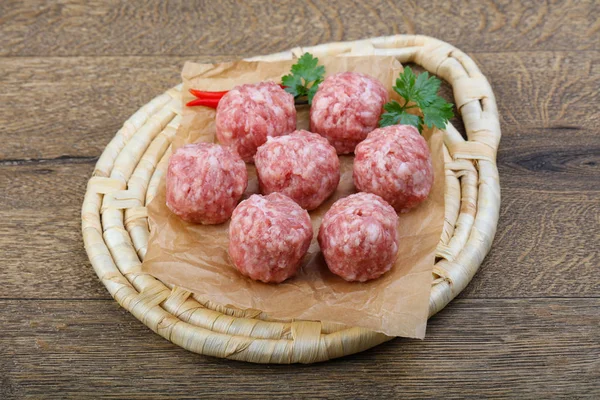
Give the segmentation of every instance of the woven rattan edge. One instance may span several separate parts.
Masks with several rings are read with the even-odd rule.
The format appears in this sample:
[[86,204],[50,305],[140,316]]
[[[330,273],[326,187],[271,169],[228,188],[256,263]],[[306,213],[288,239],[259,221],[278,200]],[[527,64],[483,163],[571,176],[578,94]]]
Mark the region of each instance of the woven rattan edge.
[[[105,149],[89,182],[82,209],[82,228],[85,246],[94,270],[116,301],[154,331],[176,344],[196,353],[260,363],[307,363],[327,360],[367,349],[392,338],[368,330],[312,321],[273,321],[258,310],[238,310],[214,304],[198,302],[188,291],[166,285],[140,270],[149,235],[145,206],[153,198],[170,154],[170,144],[179,123],[181,111],[181,84],[149,102],[130,117]],[[456,104],[465,124],[468,141],[450,124],[444,132],[446,184],[446,212],[444,230],[437,252],[439,261],[435,264],[429,314],[433,315],[444,307],[468,284],[491,247],[499,215],[500,194],[498,173],[495,160],[500,134],[497,108],[491,87],[474,62],[458,49],[437,39],[418,35],[397,35],[350,42],[341,42],[309,47],[253,58],[257,60],[276,60],[289,59],[308,51],[316,55],[393,55],[402,63],[413,62],[440,76],[452,85]]]

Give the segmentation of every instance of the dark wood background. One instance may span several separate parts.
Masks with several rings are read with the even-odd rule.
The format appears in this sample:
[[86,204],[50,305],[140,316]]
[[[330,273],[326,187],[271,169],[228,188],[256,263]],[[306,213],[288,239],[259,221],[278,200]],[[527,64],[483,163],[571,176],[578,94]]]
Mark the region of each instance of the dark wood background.
[[[57,2],[2,0],[0,8],[0,398],[162,397],[221,398],[263,398],[269,395],[296,398],[344,398],[455,397],[600,398],[600,4],[596,1],[333,1],[161,2],[157,1]],[[493,248],[470,285],[451,305],[430,320],[425,341],[397,339],[360,354],[317,365],[268,366],[221,360],[190,353],[160,338],[118,306],[98,280],[84,253],[80,230],[80,208],[86,184],[98,156],[127,117],[157,94],[177,83],[184,60],[209,62],[280,51],[296,46],[398,33],[419,33],[438,37],[471,54],[491,81],[498,101],[503,136],[498,159],[503,196],[500,221]]]

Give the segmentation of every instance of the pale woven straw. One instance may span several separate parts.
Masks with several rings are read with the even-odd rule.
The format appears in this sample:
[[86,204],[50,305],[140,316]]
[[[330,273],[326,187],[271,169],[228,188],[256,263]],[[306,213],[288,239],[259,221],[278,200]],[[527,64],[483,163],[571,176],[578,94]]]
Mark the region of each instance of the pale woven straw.
[[[322,361],[365,350],[392,338],[361,328],[345,328],[337,325],[311,321],[273,321],[259,311],[244,311],[199,301],[188,292],[161,282],[140,270],[146,252],[149,234],[146,206],[154,196],[170,155],[170,143],[180,122],[181,106],[181,84],[154,99],[130,117],[105,149],[89,182],[82,209],[82,228],[85,247],[92,265],[102,282],[117,302],[155,332],[176,344],[196,353],[260,363],[308,363]],[[288,59],[309,52],[315,55],[392,55],[402,63],[415,63],[450,83],[453,87],[454,101],[466,128],[467,140],[449,123],[444,133],[446,186],[445,197],[445,223],[438,249],[430,301],[430,316],[440,310],[466,287],[491,247],[499,216],[500,194],[496,155],[500,134],[497,106],[491,87],[472,59],[456,48],[442,41],[424,36],[398,35],[351,42],[325,44],[254,58],[254,60],[277,60]]]

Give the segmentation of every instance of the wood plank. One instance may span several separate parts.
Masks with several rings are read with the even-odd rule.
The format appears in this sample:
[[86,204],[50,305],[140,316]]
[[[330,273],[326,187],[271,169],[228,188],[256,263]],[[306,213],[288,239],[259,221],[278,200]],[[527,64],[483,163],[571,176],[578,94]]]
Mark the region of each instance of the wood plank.
[[[544,136],[536,150],[533,143],[500,158],[502,193],[501,217],[492,251],[463,295],[468,298],[564,296],[583,297],[600,295],[600,282],[597,278],[600,241],[598,222],[600,215],[600,183],[594,176],[600,163],[600,152],[580,156],[574,151],[566,161],[552,155],[553,148],[544,145]],[[93,169],[93,163],[80,164],[46,162],[0,166],[0,188],[11,188],[0,192],[0,242],[4,264],[0,271],[0,281],[9,282],[3,289],[2,298],[110,298],[89,265],[80,235],[80,208],[87,181]],[[532,168],[532,151],[536,154],[542,150],[546,156],[540,158],[548,168]]]
[[342,0],[289,1],[272,3],[256,0],[239,3],[234,1],[193,3],[182,1],[159,3],[151,1],[122,1],[108,3],[21,1],[11,0],[0,3],[0,35],[3,39],[0,55],[9,56],[157,55],[234,55],[245,56],[271,53],[298,46],[403,33],[418,33],[441,38],[468,52],[496,50],[581,50],[600,49],[599,30],[600,8],[594,0],[571,2],[508,2],[496,0],[486,2],[472,1],[459,4],[440,0],[398,3],[381,0],[354,0],[350,3]]
[[521,135],[507,136],[503,137],[497,159],[502,188],[517,188],[556,192],[578,191],[582,193],[596,192],[600,191],[600,181],[598,177],[600,165],[600,130],[543,129],[533,134],[520,130]]
[[167,395],[179,398],[265,398],[270,395],[294,398],[437,398],[480,397],[491,398],[597,398],[600,394],[600,298],[586,299],[484,300],[459,300],[431,320],[425,341],[397,339],[362,353],[330,362],[307,366],[263,366],[212,358],[187,352],[156,335],[112,301],[0,301],[0,318],[4,331],[0,338],[2,381],[0,396],[5,399],[26,397],[63,398],[96,397],[99,393],[120,398],[161,398]]
[[[51,159],[61,157],[97,157],[126,119],[145,103],[180,81],[179,72],[184,61],[192,57],[124,57],[78,58],[0,58],[0,84],[4,88],[0,95],[0,102],[6,106],[0,109],[0,160],[31,159]],[[475,58],[492,83],[499,106],[503,136],[502,147],[510,146],[508,139],[515,138],[517,147],[525,137],[535,140],[542,135],[550,135],[561,146],[566,135],[575,143],[584,140],[587,147],[593,135],[597,141],[600,134],[600,116],[595,108],[600,101],[600,92],[596,89],[600,84],[600,52],[537,52],[533,53],[479,53]],[[225,60],[217,57],[192,58],[204,62]],[[442,92],[451,100],[451,89],[445,84]]]
[[[496,96],[504,136],[511,133],[505,131],[505,127],[512,125],[537,129],[531,136],[538,134],[538,130],[563,127],[573,130],[569,135],[576,134],[578,138],[590,133],[577,131],[593,129],[597,135],[600,115],[592,110],[592,105],[600,101],[600,94],[596,88],[600,86],[600,52],[544,52],[531,53],[473,54],[473,58],[480,66],[483,73],[489,80]],[[525,136],[518,132],[519,137]]]
[[[260,0],[194,3],[182,1],[47,2],[7,0],[0,2],[0,104],[0,282],[4,282],[0,296],[0,398],[264,398],[268,396],[296,398],[600,398],[600,281],[597,277],[600,248],[600,182],[597,178],[600,161],[600,91],[600,6],[593,0],[570,2],[512,2],[494,0],[460,3],[429,0],[400,4],[383,0],[329,0],[266,2]],[[308,366],[260,366],[194,355],[159,337],[117,305],[96,277],[84,251],[80,230],[80,205],[96,158],[126,118],[147,101],[180,81],[179,72],[185,60],[211,62],[283,50],[294,46],[383,35],[415,32],[439,37],[472,54],[493,85],[500,111],[503,137],[498,157],[503,197],[500,222],[494,246],[473,281],[461,295],[430,321],[426,341],[396,339],[369,351],[332,362]],[[441,90],[447,97],[452,93],[446,84]]]
[[0,160],[84,157],[98,157],[106,145],[129,116],[146,103],[180,81],[179,72],[185,60],[166,57],[149,59],[141,57],[128,58],[100,58],[96,59],[58,58],[22,58],[0,59],[0,69],[4,72],[0,78],[3,89],[0,100],[5,105],[0,112],[0,140],[3,144],[0,148]]
[[84,249],[81,233],[81,205],[87,182],[93,170],[93,164],[89,163],[82,164],[59,164],[37,163],[24,166],[0,167],[0,245],[2,257],[2,268],[0,268],[0,280],[9,284],[4,285],[0,298],[64,298],[111,299],[110,295],[100,282],[90,264]]
[[491,250],[474,278],[461,296],[472,298],[558,296],[575,297],[600,295],[600,281],[597,276],[599,266],[597,257],[600,252],[600,230],[598,226],[600,215],[600,191],[564,191],[561,183],[551,184],[556,190],[503,187],[503,199],[497,233]]
[[110,295],[98,278],[88,260],[81,235],[80,207],[69,206],[54,209],[48,208],[6,211],[0,211],[0,242],[2,258],[2,267],[0,271],[0,278],[4,283],[0,298],[30,298],[43,299],[48,298],[57,299],[61,298],[76,299],[111,299]]

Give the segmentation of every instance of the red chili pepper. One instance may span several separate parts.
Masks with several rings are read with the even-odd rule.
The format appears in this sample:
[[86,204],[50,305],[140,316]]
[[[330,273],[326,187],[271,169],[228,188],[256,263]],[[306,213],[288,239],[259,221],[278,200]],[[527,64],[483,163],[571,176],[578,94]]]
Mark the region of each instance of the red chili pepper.
[[191,101],[186,104],[186,106],[190,107],[197,106],[204,106],[214,108],[216,109],[220,100],[219,98],[199,98]]
[[[195,89],[189,89],[189,92],[198,98],[187,103],[186,106],[190,107],[195,106],[205,106],[209,107],[216,108],[220,100],[228,91],[203,91]],[[279,85],[283,90],[287,87],[281,84]]]
[[221,98],[229,91],[203,91],[195,89],[189,89],[189,92],[193,95],[198,98]]

